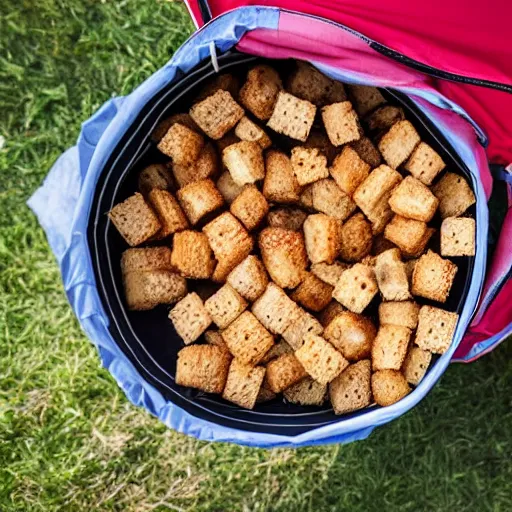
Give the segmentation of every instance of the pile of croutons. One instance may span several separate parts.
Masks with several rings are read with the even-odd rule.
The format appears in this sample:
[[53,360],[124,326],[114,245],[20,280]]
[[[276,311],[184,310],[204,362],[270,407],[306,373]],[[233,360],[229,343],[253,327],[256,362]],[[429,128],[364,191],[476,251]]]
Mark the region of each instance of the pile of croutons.
[[139,174],[139,191],[112,209],[110,219],[130,246],[121,258],[127,308],[146,311],[160,304],[174,304],[168,316],[185,346],[178,352],[175,383],[220,395],[226,400],[248,409],[282,394],[289,403],[320,406],[329,398],[336,414],[345,414],[373,404],[388,406],[403,398],[425,375],[433,354],[443,354],[450,346],[459,316],[438,306],[446,302],[459,267],[447,257],[469,257],[475,254],[475,221],[463,215],[476,200],[464,177],[446,170],[441,156],[423,140],[400,107],[389,104],[377,88],[342,84],[327,77],[307,63],[297,62],[292,73],[285,78],[267,64],[251,68],[241,88],[236,76],[222,74],[204,88],[187,114],[176,114],[161,122],[152,135],[159,151],[171,159],[165,164],[152,164]]

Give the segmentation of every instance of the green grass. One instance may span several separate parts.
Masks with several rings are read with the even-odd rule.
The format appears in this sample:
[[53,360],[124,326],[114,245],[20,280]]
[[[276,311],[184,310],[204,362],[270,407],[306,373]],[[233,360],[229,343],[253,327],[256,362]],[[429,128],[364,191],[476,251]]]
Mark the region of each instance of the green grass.
[[82,122],[112,95],[128,93],[163,64],[194,29],[182,4],[159,0],[42,0],[38,2],[4,0],[0,7],[0,132],[6,142],[0,153],[0,504],[1,512],[106,511],[341,511],[395,510],[412,511],[512,511],[512,345],[506,344],[474,365],[451,367],[435,390],[411,413],[376,431],[368,440],[345,446],[266,451],[199,442],[168,430],[150,415],[130,405],[109,374],[101,368],[97,354],[80,329],[66,301],[57,267],[46,243],[45,236],[25,204],[59,154],[76,140]]

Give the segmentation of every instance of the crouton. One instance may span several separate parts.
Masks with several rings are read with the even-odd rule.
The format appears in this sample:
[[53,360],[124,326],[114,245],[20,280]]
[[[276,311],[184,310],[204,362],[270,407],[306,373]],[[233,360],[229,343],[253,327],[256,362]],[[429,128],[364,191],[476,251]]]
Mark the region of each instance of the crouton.
[[360,116],[364,116],[382,104],[387,103],[385,99],[377,88],[372,86],[358,85],[350,85],[348,86],[350,94],[354,101],[357,111]]
[[312,334],[321,335],[323,331],[322,325],[309,313],[303,310],[299,310],[298,317],[291,323],[289,325],[283,333],[283,337],[292,349],[296,350],[302,346],[305,334]]
[[407,382],[416,386],[418,385],[426,373],[430,364],[432,357],[432,353],[416,346],[412,346],[409,351],[404,362],[402,370]]
[[235,359],[233,359],[230,366],[225,387],[222,396],[226,400],[246,409],[253,409],[260,391],[265,374],[265,368],[261,367],[253,367]]
[[310,377],[306,377],[297,383],[284,390],[283,394],[285,399],[290,403],[306,406],[321,406],[325,402],[327,390],[327,385],[317,382]]
[[174,123],[160,141],[157,146],[160,151],[171,158],[175,164],[190,164],[198,159],[200,152],[204,145],[204,140],[203,136],[196,132],[179,123]]
[[292,354],[295,352],[290,345],[284,340],[280,340],[272,346],[269,350],[265,355],[261,361],[261,364],[265,365],[269,362],[285,354]]
[[399,370],[406,356],[411,336],[411,330],[406,327],[386,324],[387,325],[381,325],[374,340],[371,351],[372,365],[374,371],[386,369]]
[[261,386],[257,396],[256,401],[257,404],[264,403],[268,402],[272,400],[277,396],[267,385],[264,380]]
[[301,231],[305,220],[307,218],[308,214],[298,208],[277,208],[270,211],[267,216],[267,221],[269,226],[295,231]]
[[376,257],[375,274],[378,286],[384,300],[395,301],[400,301],[410,299],[409,286],[409,282],[405,268],[405,264],[401,261],[399,249],[395,248],[385,251]]
[[273,345],[273,337],[250,311],[245,311],[222,332],[222,335],[230,352],[240,361],[246,364],[253,366],[258,364]]
[[344,307],[340,303],[333,299],[326,308],[319,313],[318,319],[322,326],[325,328],[342,312],[346,311]]
[[467,182],[464,178],[448,171],[432,188],[432,191],[439,201],[439,211],[443,219],[449,217],[457,217],[461,215],[471,206],[476,202],[475,196]]
[[339,252],[340,242],[340,233],[339,222],[334,218],[322,213],[308,216],[303,226],[307,255],[312,264],[324,262],[332,264],[336,258]]
[[425,222],[429,222],[435,214],[439,201],[425,185],[415,178],[411,176],[407,176],[393,191],[389,200],[389,204],[393,212],[404,217],[413,219]]
[[380,325],[387,325],[385,324],[396,325],[406,327],[412,330],[416,328],[418,322],[419,306],[415,301],[402,301],[398,302],[394,301],[382,302],[379,306],[378,315],[379,313],[379,321]]
[[178,231],[185,230],[188,226],[188,222],[178,202],[171,193],[166,190],[153,189],[149,194],[149,202],[157,215],[161,226],[161,228],[155,236],[155,238],[160,239],[164,238]]
[[259,226],[269,211],[269,206],[263,194],[259,191],[255,185],[246,185],[240,194],[235,198],[230,207],[231,213],[240,220],[249,231],[254,229]]
[[206,309],[209,313],[214,323],[222,330],[232,323],[235,319],[239,317],[246,308],[248,304],[242,296],[229,284],[225,284],[212,296],[204,304]]
[[257,142],[242,141],[225,148],[222,154],[222,159],[224,164],[229,171],[235,183],[239,185],[243,185],[249,183],[254,183],[259,180],[262,180],[265,176],[265,168],[261,146]]
[[228,351],[226,343],[220,332],[215,330],[209,330],[204,333],[205,340],[208,344],[217,346],[222,348]]
[[377,332],[376,327],[370,319],[361,315],[348,311],[344,311],[335,316],[325,328],[323,336],[329,342],[349,361],[356,361],[368,358],[370,355],[372,344]]
[[356,141],[351,142],[350,145],[358,154],[360,158],[370,165],[371,169],[378,167],[382,163],[382,159],[381,155],[379,151],[368,137],[363,136]]
[[263,187],[263,194],[269,202],[284,203],[297,203],[300,197],[301,189],[293,170],[291,162],[289,157],[280,151],[269,151],[266,155],[265,159],[266,167],[266,172]]
[[205,179],[199,181],[193,182],[178,190],[177,195],[178,200],[192,226],[196,224],[208,214],[213,212],[220,208],[224,203],[223,198],[213,182],[209,179]]
[[130,246],[137,246],[151,238],[160,230],[161,226],[157,216],[144,199],[140,193],[135,193],[123,202],[116,204],[108,214],[109,218],[117,229],[121,235]]
[[311,272],[324,282],[332,286],[336,285],[343,271],[347,269],[350,265],[335,260],[332,264],[324,263],[314,263],[311,267]]
[[326,106],[322,108],[322,117],[325,128],[330,141],[335,146],[339,146],[360,139],[363,133],[359,121],[358,117],[349,101],[344,101]]
[[471,218],[464,218],[448,217],[443,220],[440,231],[441,235],[441,255],[446,256],[475,256],[475,237],[476,229],[475,220]]
[[300,309],[284,292],[280,287],[270,281],[265,291],[256,301],[252,307],[252,311],[255,317],[271,332],[275,334],[283,334],[290,324],[298,319],[300,315]]
[[123,281],[127,306],[129,310],[148,310],[153,308],[160,304],[173,304],[182,298],[187,292],[187,287],[185,279],[178,275],[168,270],[158,269],[159,270],[133,271],[128,272],[123,275]]
[[231,360],[231,357],[228,352],[219,347],[211,345],[192,345],[181,349],[178,353],[175,378],[176,384],[183,386],[199,389],[205,392],[219,394],[223,391],[226,381]]
[[258,143],[262,149],[266,149],[271,146],[272,142],[264,130],[255,123],[248,118],[249,117],[244,116],[237,125],[235,129],[235,134],[240,140],[254,142]]
[[380,107],[366,118],[366,122],[369,132],[377,136],[383,132],[388,130],[396,123],[405,119],[405,116],[402,108],[394,106],[386,105],[387,106]]
[[337,185],[346,195],[351,196],[359,185],[366,179],[370,171],[370,165],[363,160],[354,149],[349,146],[345,146],[340,154],[334,160],[333,164],[329,170],[330,173]]
[[178,184],[179,188],[181,188],[193,182],[208,178],[213,179],[217,174],[219,170],[219,157],[212,143],[207,143],[201,151],[197,160],[190,164],[180,164],[172,162],[172,171],[175,179]]
[[171,261],[174,268],[184,277],[191,279],[207,279],[211,277],[215,267],[215,261],[207,237],[203,233],[187,230],[175,234],[173,242]]
[[379,234],[373,238],[371,253],[373,256],[377,256],[383,252],[396,247],[394,243],[389,240],[385,238],[384,234]]
[[339,149],[331,143],[326,133],[322,130],[316,129],[313,127],[311,130],[307,140],[303,145],[304,147],[309,148],[317,148],[322,154],[326,156],[328,165],[332,163],[339,151]]
[[361,213],[357,213],[348,219],[342,226],[340,232],[340,250],[339,255],[341,259],[350,262],[355,262],[359,261],[370,253],[372,246],[372,242],[373,238],[371,225]]
[[284,354],[276,359],[274,359],[267,364],[266,381],[271,390],[275,393],[279,393],[296,383],[308,375],[294,354]]
[[410,284],[412,283],[412,277],[414,270],[416,264],[418,260],[417,258],[412,258],[414,259],[409,259],[405,261],[406,269],[407,276]]
[[147,196],[151,190],[155,189],[166,190],[171,190],[173,187],[173,179],[171,173],[165,164],[152,164],[142,170],[139,175],[138,180],[138,186],[139,190],[143,195]]
[[318,148],[308,148],[301,146],[296,146],[291,153],[291,163],[293,171],[299,185],[303,186],[323,178],[327,178],[329,174],[327,167],[327,160],[326,156],[319,152]]
[[384,159],[389,166],[395,169],[408,159],[411,154],[420,141],[420,137],[413,125],[408,120],[402,120],[393,125],[387,133],[380,140],[378,147]]
[[236,184],[233,180],[231,175],[228,170],[222,173],[217,182],[217,187],[223,198],[227,204],[231,204],[237,196],[242,192],[243,186]]
[[241,90],[239,96],[240,102],[253,114],[260,120],[267,120],[271,117],[278,95],[282,88],[282,83],[277,71],[269,66],[263,65],[258,65],[249,70],[246,81]]
[[260,232],[259,237],[259,246],[263,262],[272,280],[279,286],[283,288],[294,288],[299,285],[305,276],[305,271],[308,264],[305,243],[302,233],[279,228],[267,227]]
[[333,297],[345,307],[355,313],[362,313],[378,292],[378,288],[374,270],[367,266],[357,262],[354,266],[344,271],[339,280],[333,292]]
[[151,136],[151,141],[158,143],[168,131],[172,125],[178,123],[190,129],[199,133],[200,129],[190,116],[189,114],[183,113],[178,113],[164,119],[158,123],[156,127]]
[[204,333],[211,323],[212,320],[201,299],[195,292],[191,292],[178,302],[170,312],[169,317],[177,333],[186,345],[194,342]]
[[410,392],[410,388],[404,376],[399,371],[393,370],[381,370],[372,374],[371,381],[371,385],[373,397],[376,403],[381,406],[389,406],[397,402],[406,396]]
[[418,320],[418,325],[416,333],[415,342],[420,348],[438,354],[443,354],[448,350],[453,338],[459,317],[457,313],[450,312],[431,306],[423,305],[420,310]]
[[297,140],[304,142],[307,140],[310,131],[316,114],[316,107],[308,101],[300,99],[286,92],[280,91],[271,116],[267,123],[268,127],[277,132]]
[[329,384],[329,395],[335,414],[339,415],[355,411],[363,408],[371,404],[371,365],[369,360],[363,360],[350,365],[337,377]]
[[413,255],[426,245],[428,238],[425,242],[426,235],[429,234],[429,229],[425,222],[411,219],[407,219],[396,214],[385,227],[384,236],[398,247],[404,255]]
[[214,78],[210,80],[202,88],[195,101],[197,102],[205,99],[219,90],[223,90],[229,92],[233,98],[237,98],[240,87],[240,83],[239,78],[230,73],[224,73],[222,74],[217,74]]
[[349,364],[343,356],[329,343],[323,338],[319,336],[311,334],[306,334],[304,338],[304,343],[294,354],[309,375],[316,381],[322,384],[327,384],[339,375]]
[[121,258],[121,269],[123,274],[133,271],[167,270],[172,270],[171,253],[171,248],[163,246],[163,247],[131,248],[124,251]]
[[313,205],[314,209],[342,221],[351,215],[356,208],[356,204],[352,201],[350,197],[341,190],[332,179],[322,179],[312,184]]
[[332,296],[333,286],[330,285],[321,280],[313,274],[308,272],[302,282],[293,292],[290,296],[292,300],[300,304],[307,309],[316,312],[318,312],[325,308],[329,303]]
[[313,184],[306,186],[303,190],[300,196],[299,201],[300,206],[301,206],[309,211],[314,210],[313,205]]
[[388,203],[392,190],[388,190],[385,194],[379,201],[372,210],[365,212],[365,214],[372,226],[372,231],[374,235],[378,235],[383,233],[387,224],[388,224],[394,215]]
[[457,271],[457,265],[449,260],[444,259],[433,251],[429,250],[428,252],[420,257],[415,266],[413,273],[411,290],[414,295],[444,303],[447,299]]
[[205,134],[212,139],[216,140],[220,139],[237,124],[244,115],[244,110],[233,98],[229,92],[222,90],[218,90],[217,92],[192,106],[189,113],[192,118]]
[[424,142],[420,142],[404,166],[405,169],[410,172],[412,176],[419,180],[426,185],[431,185],[436,176],[444,169],[446,165],[438,153],[427,144]]
[[264,291],[268,283],[268,277],[263,263],[254,255],[249,255],[230,272],[227,278],[227,282],[243,297],[253,303]]

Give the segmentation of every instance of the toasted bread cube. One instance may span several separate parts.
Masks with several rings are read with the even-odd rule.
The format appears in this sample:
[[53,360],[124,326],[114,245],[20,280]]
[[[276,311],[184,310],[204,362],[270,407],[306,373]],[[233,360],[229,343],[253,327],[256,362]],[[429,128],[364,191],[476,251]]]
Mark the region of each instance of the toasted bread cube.
[[431,185],[436,176],[444,169],[446,165],[438,153],[427,144],[423,142],[420,142],[404,166],[406,170],[410,172],[412,176],[419,180],[426,185]]
[[370,171],[370,165],[365,162],[351,146],[345,146],[341,153],[335,159],[329,171],[339,188],[350,197],[359,185],[366,179]]
[[448,171],[432,188],[432,191],[439,201],[439,210],[442,218],[453,217],[457,217],[461,215],[471,206],[476,202],[475,196],[467,182],[464,178]]
[[255,142],[259,144],[263,150],[271,146],[272,142],[271,140],[263,129],[251,120],[248,117],[244,116],[237,125],[235,129],[235,134],[240,140],[247,141]]
[[201,299],[195,292],[191,292],[178,302],[170,312],[169,317],[177,333],[182,339],[186,345],[194,342],[204,333],[211,323],[212,320]]
[[378,235],[383,233],[388,223],[390,222],[394,215],[388,203],[392,190],[390,190],[382,197],[372,210],[364,212],[372,226],[372,231],[374,235]]
[[410,388],[403,374],[398,371],[386,369],[378,371],[372,374],[371,381],[371,385],[373,397],[376,403],[381,406],[389,406],[397,402],[406,396],[410,392]]
[[357,85],[348,85],[349,91],[355,103],[357,112],[360,116],[364,116],[386,102],[385,98],[383,97],[378,88],[373,86]]
[[223,198],[227,204],[231,204],[234,200],[242,191],[243,187],[235,183],[229,171],[226,171],[222,173],[217,182],[217,187]]
[[306,186],[303,190],[300,196],[299,201],[300,206],[308,210],[314,210],[313,205],[313,184]]
[[374,371],[386,369],[399,370],[401,367],[406,356],[411,336],[411,330],[406,327],[386,324],[387,325],[381,325],[374,340],[371,351],[372,365]]
[[217,92],[192,106],[189,112],[192,118],[206,135],[212,139],[216,140],[220,139],[237,124],[244,115],[244,110],[233,98],[229,92],[222,90],[218,90]]
[[332,179],[322,179],[312,184],[313,202],[314,209],[342,221],[351,215],[356,208],[356,204],[352,201],[350,197],[341,190]]
[[325,328],[342,312],[346,311],[344,307],[340,303],[333,299],[326,308],[319,313],[318,319],[322,326]]
[[280,228],[267,227],[260,232],[259,239],[259,246],[263,262],[272,280],[279,286],[283,288],[294,288],[300,284],[305,276],[305,271],[308,264],[305,244],[303,234],[299,232],[287,230]]
[[373,238],[371,225],[360,212],[351,217],[342,225],[340,233],[340,250],[339,255],[344,261],[353,262],[359,261],[371,252]]
[[200,129],[190,116],[189,114],[185,113],[178,113],[166,118],[159,122],[151,136],[151,140],[157,143],[161,140],[171,127],[174,124],[178,123],[190,129],[199,133]]
[[322,108],[322,119],[328,136],[331,143],[335,146],[340,146],[347,143],[358,140],[363,134],[357,115],[349,101],[344,101],[326,106]]
[[253,303],[264,291],[268,283],[268,277],[263,263],[254,255],[249,255],[231,271],[227,278],[227,282],[243,297]]
[[207,279],[211,277],[215,267],[215,261],[207,237],[203,233],[187,230],[175,234],[173,242],[171,261],[174,268],[183,276],[190,279]]
[[447,299],[457,271],[457,265],[449,260],[444,259],[430,249],[426,254],[422,255],[417,262],[414,269],[412,279],[412,292],[414,295],[444,303]]
[[327,390],[327,385],[319,383],[308,376],[284,390],[283,396],[288,402],[304,406],[321,406],[325,402]]
[[375,273],[379,289],[384,299],[390,301],[400,301],[410,299],[409,282],[405,266],[400,257],[400,252],[398,248],[393,248],[382,253],[376,257]]
[[275,334],[283,334],[290,324],[299,318],[301,311],[299,307],[287,296],[283,290],[270,281],[265,291],[256,301],[252,307],[252,311],[255,317],[271,332]]
[[441,226],[441,255],[446,256],[475,256],[475,241],[476,229],[475,220],[471,218],[462,218],[450,217],[444,219]]
[[314,126],[311,130],[307,140],[303,145],[304,147],[309,148],[317,148],[322,154],[326,156],[328,165],[332,163],[339,151],[339,149],[331,143],[325,131],[319,129],[315,129]]
[[165,190],[171,190],[173,187],[173,179],[171,173],[165,164],[152,164],[142,170],[139,175],[138,180],[138,188],[141,193],[146,196],[154,189]]
[[396,123],[405,119],[403,109],[393,106],[385,105],[387,106],[380,107],[366,118],[366,122],[369,132],[376,135],[388,130]]
[[131,248],[124,251],[121,260],[121,269],[123,274],[133,271],[169,270],[174,269],[171,260],[171,248],[163,246],[163,247]]
[[304,343],[294,354],[309,375],[316,381],[322,384],[327,384],[339,375],[349,364],[343,356],[329,343],[323,338],[319,336],[311,334],[306,334],[304,338]]
[[263,194],[259,191],[255,185],[246,185],[240,194],[235,199],[232,203],[230,209],[231,213],[240,220],[249,231],[255,229],[263,221],[269,210],[269,206]]
[[349,311],[344,311],[335,316],[325,328],[323,336],[329,342],[349,361],[356,361],[368,358],[370,355],[372,344],[377,332],[376,327],[370,319],[361,315],[353,313]]
[[364,181],[358,186],[353,195],[353,200],[366,216],[370,218],[371,213],[378,207],[381,200],[402,181],[401,175],[396,171],[385,165],[382,165],[372,171]]
[[348,366],[344,371],[329,384],[329,395],[335,414],[343,414],[355,411],[363,408],[371,404],[371,364],[369,360],[362,360]]
[[232,323],[235,319],[239,317],[246,308],[248,304],[242,296],[229,284],[225,284],[212,296],[205,302],[205,307],[209,313],[214,323],[222,330]]
[[416,253],[422,246],[428,231],[426,223],[421,221],[411,219],[407,219],[396,214],[385,227],[384,236],[398,247],[404,255],[410,255]]
[[334,287],[337,283],[343,272],[345,270],[349,267],[349,265],[335,260],[332,264],[324,263],[314,263],[311,267],[311,272],[320,279],[326,283]]
[[168,270],[158,269],[159,270],[136,271],[129,271],[123,275],[123,281],[127,306],[129,310],[148,310],[153,308],[160,304],[173,304],[182,298],[187,292],[187,286],[184,278]]
[[246,365],[241,361],[233,359],[230,366],[226,384],[222,396],[226,400],[246,409],[253,409],[260,391],[265,375],[265,368],[262,367]]
[[398,302],[394,301],[382,302],[379,306],[379,321],[380,325],[387,325],[385,324],[396,325],[406,327],[412,330],[416,328],[418,322],[419,306],[415,301],[402,301]]
[[378,288],[376,279],[374,269],[357,262],[354,266],[344,271],[334,289],[333,297],[345,307],[355,313],[362,313],[378,292]]
[[263,194],[270,202],[283,203],[298,203],[300,196],[301,188],[293,171],[292,165],[289,157],[283,153],[279,151],[272,150],[267,153],[265,161],[266,165],[266,172],[263,187]]
[[280,340],[279,342],[275,343],[265,355],[263,359],[261,360],[261,364],[265,365],[269,362],[285,354],[292,354],[295,352],[290,345],[284,340]]
[[316,106],[308,101],[300,99],[286,92],[280,91],[271,116],[267,124],[272,130],[297,140],[304,142],[307,140],[310,131],[313,124],[316,112]]
[[229,92],[233,98],[237,97],[240,87],[239,78],[229,73],[225,73],[223,74],[218,74],[203,87],[200,92],[195,102],[203,100],[213,94],[219,90],[223,90]]
[[212,143],[207,143],[201,151],[197,160],[189,164],[180,164],[173,162],[172,167],[172,171],[175,179],[178,184],[179,188],[181,188],[193,182],[208,178],[214,178],[217,174],[219,170],[219,158],[217,152]]
[[169,129],[157,146],[160,151],[171,158],[176,164],[190,164],[198,159],[200,152],[204,145],[204,139],[202,135],[179,123],[174,123]]
[[427,371],[432,358],[432,353],[416,346],[412,346],[409,351],[404,362],[402,370],[405,377],[408,382],[416,386],[419,384]]
[[308,148],[301,146],[296,146],[291,153],[291,163],[293,171],[299,185],[303,186],[323,178],[327,178],[329,174],[327,167],[327,160],[326,156],[319,152],[318,148]]
[[260,388],[256,401],[257,404],[268,402],[272,400],[277,396],[268,386],[264,380]]
[[323,331],[322,325],[310,314],[303,310],[300,310],[298,318],[291,323],[283,333],[283,337],[292,349],[296,350],[302,346],[306,334],[312,334],[321,335]]
[[300,98],[308,101],[318,106],[321,106],[338,101],[344,101],[346,97],[343,84],[335,81],[326,76],[310,64],[299,60],[296,64],[296,68],[289,77],[287,83],[287,90],[292,94]]
[[368,137],[362,136],[359,140],[351,142],[350,145],[358,154],[360,158],[370,165],[371,169],[378,167],[382,162],[382,158],[380,152]]
[[258,364],[273,345],[273,337],[250,311],[245,311],[222,332],[223,337],[229,350],[233,356],[243,363],[249,365],[254,366]]
[[384,159],[389,166],[395,169],[408,159],[411,154],[420,141],[420,137],[413,125],[408,120],[402,120],[393,125],[387,133],[380,140],[378,147]]
[[407,176],[393,191],[389,200],[389,204],[393,212],[404,217],[426,222],[430,221],[436,212],[439,201],[428,188],[428,187],[412,176]]
[[121,235],[130,246],[137,246],[151,238],[160,230],[161,226],[157,216],[144,199],[140,193],[136,193],[124,201],[115,205],[109,213],[108,216]]
[[418,260],[418,258],[412,258],[414,259],[410,259],[405,262],[406,267],[406,271],[410,285],[412,282],[412,277],[414,270],[416,264]]
[[298,208],[277,208],[270,211],[267,216],[267,221],[269,226],[295,231],[301,231],[308,214]]
[[420,310],[418,320],[418,325],[414,342],[422,349],[438,354],[442,354],[447,351],[453,339],[459,316],[457,313],[449,312],[432,306],[424,305]]
[[258,65],[249,70],[246,81],[240,92],[239,98],[242,104],[253,114],[260,120],[267,120],[271,117],[279,93],[283,87],[279,75],[276,70],[269,66],[265,65]]
[[226,343],[220,332],[215,330],[209,330],[204,333],[205,340],[208,344],[217,346],[222,348],[228,351]]
[[279,393],[296,383],[308,375],[294,354],[284,354],[279,357],[271,361],[267,365],[266,380],[271,390],[275,393]]
[[321,280],[313,274],[308,272],[302,282],[293,292],[290,297],[295,301],[311,311],[318,312],[325,308],[329,303],[332,296],[333,286],[330,285]]
[[261,180],[265,177],[265,168],[261,146],[257,142],[242,141],[225,148],[222,154],[222,159],[224,164],[229,171],[235,183],[241,185],[255,182]]
[[214,393],[219,394],[223,391],[226,381],[231,361],[231,357],[227,351],[219,347],[210,345],[192,345],[181,349],[178,353],[175,380],[176,384],[188,387],[196,388],[208,393]]
[[325,262],[332,264],[338,255],[340,244],[340,233],[339,222],[334,218],[321,213],[308,216],[303,225],[306,248],[308,258],[313,264],[318,263]]
[[161,225],[161,228],[154,238],[162,239],[178,231],[185,230],[188,226],[188,221],[179,204],[172,194],[165,190],[153,189],[149,194],[148,198],[151,205],[158,217]]
[[186,215],[191,224],[195,225],[208,214],[213,212],[221,207],[224,203],[223,198],[213,182],[209,178],[195,182],[193,182],[180,189],[177,193],[178,200]]

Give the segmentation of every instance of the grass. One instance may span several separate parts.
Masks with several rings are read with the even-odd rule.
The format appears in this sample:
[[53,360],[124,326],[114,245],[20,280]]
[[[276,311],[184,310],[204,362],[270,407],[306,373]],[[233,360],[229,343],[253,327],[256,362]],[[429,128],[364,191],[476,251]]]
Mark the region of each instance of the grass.
[[506,344],[472,366],[452,366],[434,391],[412,412],[375,432],[368,440],[346,446],[267,451],[199,442],[168,430],[150,415],[130,405],[107,372],[100,367],[97,354],[80,329],[66,301],[57,267],[46,243],[45,236],[25,204],[59,154],[76,140],[82,122],[112,95],[128,93],[163,64],[194,29],[182,4],[159,0],[42,0],[38,2],[4,0],[0,7],[0,133],[6,140],[0,155],[0,508],[1,512],[106,511],[342,511],[396,510],[411,511],[512,511],[512,400],[512,345]]

